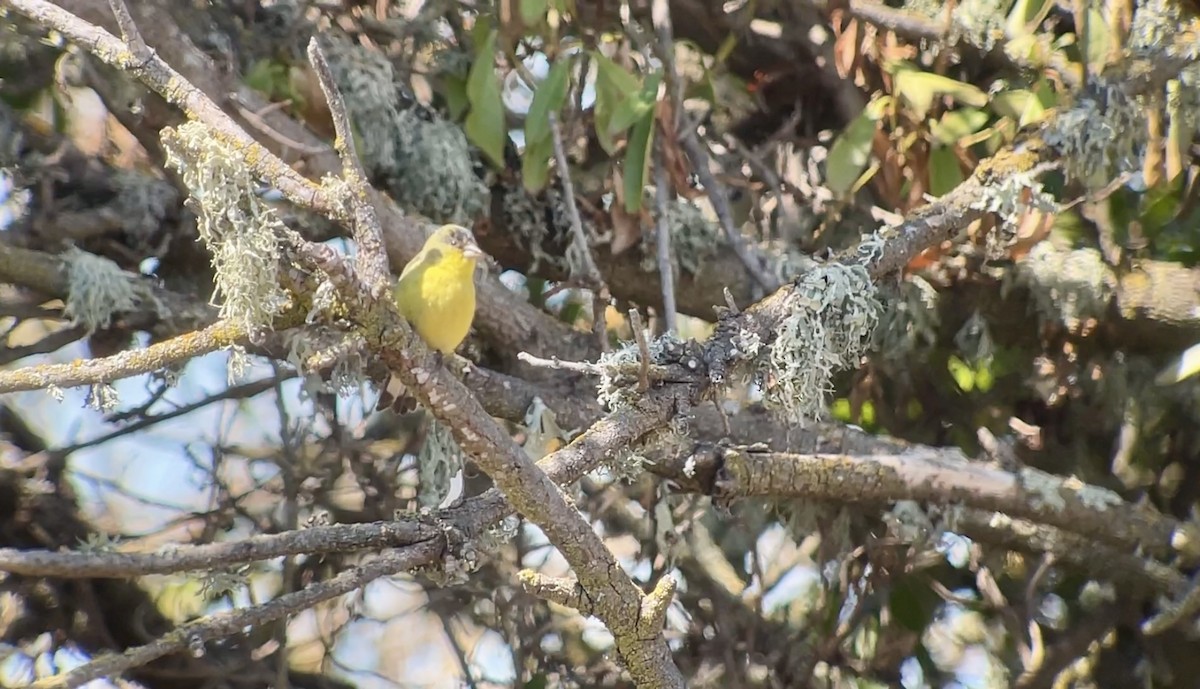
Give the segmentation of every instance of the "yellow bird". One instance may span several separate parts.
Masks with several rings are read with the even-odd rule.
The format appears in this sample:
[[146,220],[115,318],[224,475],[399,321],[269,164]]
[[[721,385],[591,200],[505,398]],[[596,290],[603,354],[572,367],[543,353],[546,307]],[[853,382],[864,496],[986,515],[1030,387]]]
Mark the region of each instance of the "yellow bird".
[[[393,297],[400,312],[429,346],[441,355],[452,355],[468,333],[475,314],[475,295],[474,276],[477,262],[483,255],[470,230],[462,226],[450,224],[441,227],[428,238],[420,252],[405,266],[393,290]],[[376,405],[377,411],[389,407],[399,413],[405,413],[415,408],[415,400],[407,395],[399,378],[393,375],[384,388]]]

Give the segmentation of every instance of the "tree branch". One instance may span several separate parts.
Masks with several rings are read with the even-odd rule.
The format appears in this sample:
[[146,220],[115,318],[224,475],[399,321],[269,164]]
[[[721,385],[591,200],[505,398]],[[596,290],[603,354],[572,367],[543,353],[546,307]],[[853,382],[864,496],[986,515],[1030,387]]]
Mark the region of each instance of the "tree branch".
[[0,393],[7,393],[56,387],[61,388],[110,383],[119,379],[155,371],[244,341],[247,335],[239,328],[225,322],[219,322],[199,331],[187,333],[143,349],[124,351],[112,356],[99,359],[77,360],[68,364],[40,364],[12,370],[0,371]]
[[203,653],[203,644],[208,641],[240,634],[248,627],[258,627],[310,608],[322,602],[360,588],[373,580],[431,564],[441,555],[439,544],[433,541],[385,554],[367,563],[341,573],[329,581],[314,584],[294,593],[286,594],[260,605],[213,614],[183,625],[150,643],[127,650],[120,654],[101,656],[72,670],[33,683],[30,689],[73,689],[94,680],[113,675],[144,665],[169,654],[187,650]]

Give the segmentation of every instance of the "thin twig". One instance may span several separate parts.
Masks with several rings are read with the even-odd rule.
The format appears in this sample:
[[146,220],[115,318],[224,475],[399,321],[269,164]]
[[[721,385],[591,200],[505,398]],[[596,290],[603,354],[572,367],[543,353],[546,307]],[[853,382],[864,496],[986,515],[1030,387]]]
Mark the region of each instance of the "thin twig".
[[398,548],[437,539],[442,535],[437,527],[415,522],[394,521],[357,524],[318,526],[276,534],[254,536],[235,541],[200,545],[183,545],[157,552],[140,553],[102,552],[91,553],[23,550],[8,548],[0,549],[0,571],[29,576],[63,578],[128,578],[152,574],[166,574],[209,569],[271,559],[291,555],[342,553],[365,549]]
[[595,262],[587,235],[583,226],[569,172],[568,161],[566,156],[562,133],[556,114],[548,113],[548,119],[551,131],[554,153],[572,232],[572,242],[567,254],[575,253],[575,260],[569,260],[569,264],[581,266],[583,273],[582,277],[593,292],[593,330],[602,352],[608,350],[606,311],[610,293]]
[[179,407],[170,411],[142,418],[135,422],[98,437],[72,445],[49,451],[54,455],[61,456],[108,442],[114,439],[135,433],[162,422],[188,414],[214,403],[229,400],[247,399],[272,388],[279,382],[297,377],[298,373],[290,371],[284,373],[282,379],[270,378],[227,388],[219,393],[207,397],[194,403]]
[[70,671],[40,680],[30,685],[31,689],[73,689],[94,680],[114,675],[149,663],[166,655],[190,649],[201,653],[205,642],[242,633],[248,627],[258,627],[313,607],[320,603],[357,589],[376,579],[432,563],[441,555],[441,543],[431,542],[387,553],[363,565],[344,572],[327,581],[311,585],[298,592],[286,594],[260,605],[216,613],[180,626],[148,644],[129,649],[120,654],[103,655]]
[[663,304],[662,317],[665,323],[665,330],[669,333],[677,333],[677,311],[674,278],[674,266],[671,253],[671,242],[668,203],[668,177],[665,167],[665,158],[662,141],[657,141],[655,148],[654,170],[656,191],[656,256],[659,273]]
[[639,351],[640,368],[638,379],[638,390],[643,393],[649,388],[649,377],[650,355],[644,327],[640,313],[635,307],[628,312],[630,323]]
[[535,367],[569,371],[591,375],[603,375],[608,370],[599,364],[589,362],[579,362],[563,361],[556,358],[547,359],[535,356],[526,352],[518,352],[517,359]]
[[153,53],[142,37],[128,9],[123,0],[109,0],[109,5],[114,15],[125,42],[134,56],[144,61],[152,57]]
[[305,144],[286,136],[268,124],[263,116],[267,110],[255,112],[244,106],[236,93],[230,93],[227,100],[244,120],[265,136],[285,147],[293,150],[302,155],[307,155],[311,156],[323,154],[328,150],[326,146],[314,146]]
[[343,164],[342,176],[349,188],[354,214],[354,237],[357,247],[356,268],[361,278],[371,289],[373,296],[380,299],[389,288],[388,262],[381,229],[365,171],[356,151],[353,132],[345,102],[337,86],[327,61],[314,36],[308,44],[308,56],[328,103],[337,138],[335,145]]
[[765,270],[765,260],[745,239],[735,226],[725,188],[709,169],[709,156],[695,133],[695,127],[685,124],[683,94],[678,75],[674,73],[674,60],[673,33],[669,11],[666,0],[657,0],[652,9],[652,18],[657,35],[656,52],[667,73],[666,82],[678,123],[676,132],[693,164],[695,170],[711,201],[727,241],[754,279],[767,293],[774,292],[781,284]]
[[681,140],[701,183],[707,192],[727,240],[733,250],[759,285],[768,293],[775,291],[780,285],[779,281],[765,270],[765,260],[742,235],[734,223],[733,217],[725,187],[712,173],[709,167],[709,158],[704,146],[699,140],[695,131],[689,128],[682,132]]

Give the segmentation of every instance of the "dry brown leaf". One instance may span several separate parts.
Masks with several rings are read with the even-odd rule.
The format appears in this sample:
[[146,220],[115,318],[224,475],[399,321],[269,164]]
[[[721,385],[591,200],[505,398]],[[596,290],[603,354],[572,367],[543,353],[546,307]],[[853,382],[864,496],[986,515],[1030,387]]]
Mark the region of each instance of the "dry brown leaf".
[[620,171],[614,168],[612,173],[614,198],[609,211],[612,228],[611,253],[615,256],[640,243],[643,231],[640,214],[631,214],[626,211],[622,180]]

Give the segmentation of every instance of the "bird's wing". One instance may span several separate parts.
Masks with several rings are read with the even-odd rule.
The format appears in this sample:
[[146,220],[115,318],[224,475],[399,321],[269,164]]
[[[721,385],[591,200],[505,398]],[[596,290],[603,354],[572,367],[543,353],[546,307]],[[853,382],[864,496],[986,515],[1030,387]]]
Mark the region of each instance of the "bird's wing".
[[402,282],[405,277],[414,272],[420,271],[436,262],[440,258],[442,254],[441,250],[435,247],[424,247],[404,268],[399,278]]

